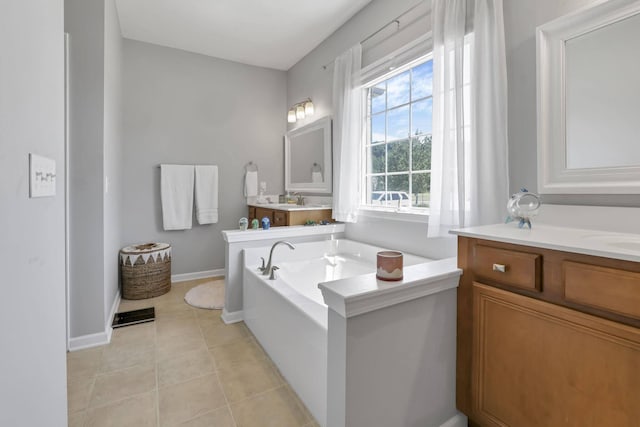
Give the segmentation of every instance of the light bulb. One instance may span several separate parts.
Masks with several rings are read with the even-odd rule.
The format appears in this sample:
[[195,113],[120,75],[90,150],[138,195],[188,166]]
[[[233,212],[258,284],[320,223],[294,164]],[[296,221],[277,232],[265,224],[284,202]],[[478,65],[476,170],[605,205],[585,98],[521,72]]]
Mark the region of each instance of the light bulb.
[[301,104],[299,104],[296,108],[296,118],[299,119],[304,119],[305,117],[305,109],[303,105]]
[[309,115],[309,116],[314,114],[315,108],[314,110],[314,105],[311,100],[309,100],[304,103],[304,107],[305,115]]
[[287,119],[288,123],[294,123],[297,121],[295,109],[290,109],[288,112]]

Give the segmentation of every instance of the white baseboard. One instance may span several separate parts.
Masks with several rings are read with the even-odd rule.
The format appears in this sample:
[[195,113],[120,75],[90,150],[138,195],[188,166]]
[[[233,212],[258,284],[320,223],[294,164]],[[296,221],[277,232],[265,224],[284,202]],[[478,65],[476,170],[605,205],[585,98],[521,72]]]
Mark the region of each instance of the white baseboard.
[[118,291],[115,298],[105,323],[105,330],[101,332],[69,338],[68,349],[70,352],[98,346],[105,345],[110,343],[113,330],[112,325],[113,318],[119,306],[121,299],[120,291]]
[[439,426],[442,427],[467,427],[468,421],[467,417],[463,414],[459,412]]
[[121,294],[119,290],[118,290],[111,308],[109,315],[106,320],[105,326],[105,330],[108,336],[108,343],[110,343],[113,330],[112,325],[115,314],[116,314],[121,301]]
[[110,340],[110,335],[106,331],[102,332],[70,338],[69,343],[69,350],[70,352],[103,345],[108,344]]
[[229,324],[236,323],[242,321],[243,321],[243,312],[242,310],[233,312],[228,312],[224,308],[221,317],[225,324]]
[[222,269],[217,269],[205,271],[196,272],[172,275],[171,278],[172,283],[181,282],[205,278],[216,277],[225,277],[225,268],[220,268]]

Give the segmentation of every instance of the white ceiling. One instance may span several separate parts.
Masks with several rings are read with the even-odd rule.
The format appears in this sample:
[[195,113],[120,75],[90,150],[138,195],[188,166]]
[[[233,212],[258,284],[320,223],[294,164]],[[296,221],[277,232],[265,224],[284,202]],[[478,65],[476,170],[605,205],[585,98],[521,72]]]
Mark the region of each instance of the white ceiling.
[[123,37],[170,47],[252,65],[287,70],[291,67],[372,0],[116,0],[118,13]]

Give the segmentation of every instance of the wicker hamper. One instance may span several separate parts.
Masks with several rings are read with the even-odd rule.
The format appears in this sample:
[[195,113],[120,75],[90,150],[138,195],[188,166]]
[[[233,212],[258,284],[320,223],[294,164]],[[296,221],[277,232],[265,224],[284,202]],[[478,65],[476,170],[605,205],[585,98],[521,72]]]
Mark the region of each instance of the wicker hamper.
[[171,245],[164,243],[149,243],[124,247],[120,252],[120,263],[122,283],[122,298],[134,300],[156,297],[169,292],[171,285]]

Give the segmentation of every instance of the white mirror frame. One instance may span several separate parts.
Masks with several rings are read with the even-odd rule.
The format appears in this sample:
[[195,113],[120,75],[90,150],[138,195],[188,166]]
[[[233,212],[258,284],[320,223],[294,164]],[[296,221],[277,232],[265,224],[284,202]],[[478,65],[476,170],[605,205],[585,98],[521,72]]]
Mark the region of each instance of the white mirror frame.
[[[326,116],[311,123],[291,130],[285,134],[285,190],[290,191],[327,194],[332,192],[332,124],[330,116]],[[291,139],[309,132],[315,131],[320,129],[323,130],[324,137],[323,144],[323,175],[324,181],[319,183],[291,183]]]
[[565,88],[565,41],[640,13],[640,0],[608,0],[591,6],[538,27],[536,32],[537,60],[537,88],[538,192],[549,194],[640,194],[640,166],[573,169],[568,169],[566,165]]

